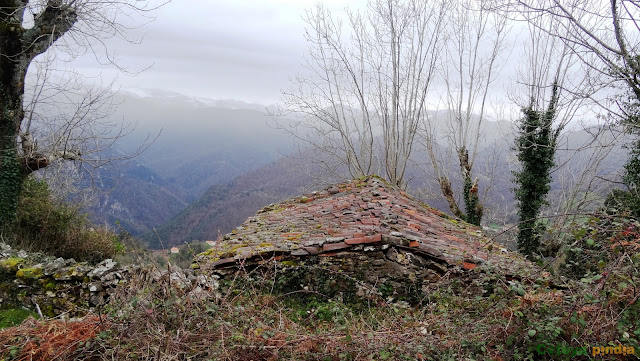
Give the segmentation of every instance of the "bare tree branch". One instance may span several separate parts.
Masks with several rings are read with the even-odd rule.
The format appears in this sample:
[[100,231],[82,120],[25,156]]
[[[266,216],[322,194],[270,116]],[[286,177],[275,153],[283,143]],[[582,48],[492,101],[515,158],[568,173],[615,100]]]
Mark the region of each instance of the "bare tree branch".
[[288,130],[305,144],[326,155],[330,155],[346,168],[352,178],[377,172],[399,187],[406,187],[405,175],[418,127],[426,111],[426,101],[434,76],[441,44],[445,7],[444,3],[415,0],[376,0],[369,3],[366,11],[347,11],[343,17],[336,16],[320,6],[307,13],[307,39],[312,43],[307,64],[309,75],[295,78],[292,87],[283,93],[283,105],[275,115],[294,115],[298,120]]

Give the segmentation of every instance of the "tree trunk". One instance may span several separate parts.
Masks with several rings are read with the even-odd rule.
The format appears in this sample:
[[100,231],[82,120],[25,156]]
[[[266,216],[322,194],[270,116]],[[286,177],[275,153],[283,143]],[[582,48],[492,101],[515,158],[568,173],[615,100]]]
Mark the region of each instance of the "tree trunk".
[[460,209],[455,199],[453,190],[450,182],[447,178],[443,176],[438,179],[441,189],[442,193],[447,201],[449,205],[451,211],[457,218],[465,219],[465,215]]
[[[10,229],[16,212],[23,178],[21,170],[21,166],[18,160],[15,150],[2,150],[0,153],[0,232]],[[6,137],[3,137],[3,141],[0,145],[1,149],[11,146],[11,142],[6,142]]]
[[22,1],[10,1],[3,10],[0,29],[0,231],[6,231],[12,224],[16,211],[21,189],[22,182],[25,176],[18,152],[17,138],[19,134],[21,122],[24,116],[23,105],[24,81],[29,62],[23,44],[23,29],[21,23],[22,18],[21,13]]
[[[44,7],[34,18],[34,25],[28,29],[22,27],[24,12],[29,2],[28,0],[0,0],[0,13],[0,230],[6,231],[13,221],[20,194],[22,182],[26,176],[38,168],[29,166],[34,163],[30,153],[25,157],[18,148],[18,139],[24,114],[23,101],[27,69],[34,58],[45,51],[75,24],[77,16],[74,8],[59,1],[49,0]],[[46,166],[49,162],[37,162],[40,167]]]
[[463,146],[458,152],[461,171],[463,178],[463,197],[465,208],[465,214],[463,218],[466,221],[477,226],[479,226],[481,222],[483,213],[483,207],[479,199],[478,192],[478,177],[472,182],[472,165],[469,161],[469,154],[467,149]]

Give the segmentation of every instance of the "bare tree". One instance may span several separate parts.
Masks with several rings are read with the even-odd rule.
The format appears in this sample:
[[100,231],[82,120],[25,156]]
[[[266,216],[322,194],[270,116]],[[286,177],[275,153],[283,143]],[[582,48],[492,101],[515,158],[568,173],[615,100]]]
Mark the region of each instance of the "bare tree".
[[427,99],[434,76],[442,40],[441,36],[446,8],[443,2],[418,0],[371,0],[365,11],[348,11],[343,18],[335,16],[320,5],[307,13],[307,40],[312,44],[307,63],[308,74],[299,76],[294,81],[293,87],[283,93],[283,104],[277,115],[294,115],[297,119],[289,129],[294,136],[324,156],[319,157],[331,172],[340,173],[339,167],[345,167],[350,177],[357,177],[373,173],[382,173],[391,183],[406,188],[405,174],[419,125],[426,114]]
[[[491,86],[495,81],[503,64],[501,57],[505,49],[505,40],[508,30],[507,20],[496,13],[487,10],[473,1],[458,1],[447,11],[447,44],[442,61],[440,77],[444,85],[440,100],[445,110],[445,119],[429,119],[424,126],[424,142],[436,178],[453,214],[475,224],[479,224],[482,217],[483,207],[478,195],[478,178],[473,179],[474,164],[483,135],[483,127],[486,120]],[[459,169],[462,186],[461,197],[464,201],[464,212],[459,204],[461,198],[456,196],[452,182],[451,169]]]
[[112,116],[115,109],[121,101],[117,91],[116,78],[104,83],[101,78],[91,78],[68,67],[67,61],[56,61],[58,53],[54,51],[48,51],[35,59],[31,66],[26,82],[24,102],[25,116],[21,126],[19,144],[19,154],[22,158],[31,159],[31,164],[27,164],[29,171],[37,172],[37,176],[46,179],[49,188],[55,197],[61,200],[73,199],[73,205],[82,208],[92,205],[97,191],[104,187],[89,187],[89,180],[93,184],[96,169],[107,166],[119,167],[145,150],[154,140],[150,137],[140,141],[136,148],[126,152],[119,151],[116,143],[134,130],[134,124]]
[[58,160],[68,160],[81,161],[77,164],[95,168],[113,160],[112,156],[104,159],[104,153],[111,148],[117,140],[129,133],[130,126],[110,117],[117,105],[115,98],[114,80],[107,84],[88,84],[83,76],[70,69],[63,69],[53,66],[55,52],[48,52],[32,62],[32,76],[25,89],[24,107],[25,115],[20,131],[20,156],[26,160],[24,172],[33,172],[49,166]]
[[[637,50],[640,45],[640,27],[637,20],[640,15],[640,4],[633,0],[606,0],[588,1],[566,0],[514,0],[494,5],[497,8],[501,8],[526,20],[534,26],[563,42],[584,65],[600,75],[600,81],[607,85],[620,86],[628,90],[636,99],[640,99],[640,64]],[[601,103],[606,109],[621,117],[626,117],[624,106],[619,107],[620,112],[616,113],[607,103]],[[548,27],[547,23],[536,20],[540,18],[553,18],[558,26]],[[614,94],[614,103],[619,99],[619,94]],[[590,80],[593,84],[596,80]]]
[[[76,106],[70,114],[47,112],[46,116],[38,112],[36,105],[47,96],[45,83],[36,83],[29,103],[25,103],[25,93],[28,71],[38,56],[52,49],[63,50],[71,59],[86,52],[93,52],[100,61],[113,62],[111,55],[107,50],[105,41],[114,37],[125,38],[132,18],[158,7],[152,1],[120,0],[102,1],[88,0],[10,0],[0,3],[0,216],[0,228],[4,228],[12,219],[24,178],[31,173],[48,166],[57,160],[87,160],[85,151],[101,149],[106,139],[117,137],[117,133],[108,135],[109,129],[93,124],[104,118],[109,99],[106,89],[92,89],[68,100]],[[36,71],[45,72],[35,78],[43,81],[49,79],[46,68],[35,66]],[[48,64],[46,57],[41,64]]]

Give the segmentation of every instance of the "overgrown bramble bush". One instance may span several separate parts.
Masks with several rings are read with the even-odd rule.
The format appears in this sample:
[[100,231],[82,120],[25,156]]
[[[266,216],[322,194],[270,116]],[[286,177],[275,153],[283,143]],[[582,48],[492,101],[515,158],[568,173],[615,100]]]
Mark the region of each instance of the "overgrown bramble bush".
[[96,262],[113,256],[123,247],[116,235],[105,228],[94,226],[80,210],[66,203],[54,199],[45,182],[30,177],[24,183],[12,234],[5,236],[7,242],[16,247],[31,251],[36,251],[59,257],[74,258],[79,261],[87,261]]
[[[534,267],[519,274],[517,279],[506,276],[500,264],[485,262],[469,272],[451,268],[439,281],[428,284],[421,305],[413,308],[408,302],[393,300],[386,296],[395,293],[390,284],[378,284],[379,296],[354,305],[347,291],[355,291],[355,283],[347,277],[343,282],[317,264],[290,265],[291,272],[275,272],[269,262],[264,267],[241,271],[233,278],[224,281],[211,279],[185,286],[174,277],[141,275],[116,290],[99,321],[89,319],[100,332],[92,338],[60,339],[60,332],[50,337],[36,332],[53,329],[46,324],[22,325],[23,331],[0,331],[0,359],[17,360],[29,357],[28,336],[45,345],[54,344],[63,355],[54,359],[63,360],[402,360],[587,360],[584,356],[541,354],[538,350],[576,349],[592,346],[611,346],[622,345],[640,350],[640,315],[638,267],[640,260],[640,227],[633,219],[604,216],[578,220],[569,228],[575,243],[572,247],[584,249],[573,263],[586,265],[581,271],[570,267],[561,271],[570,277],[560,278]],[[315,287],[305,288],[307,276],[323,274],[328,288]],[[622,359],[609,354],[606,359]],[[218,282],[222,287],[211,287]]]
[[[640,218],[640,196],[637,190],[630,190],[614,189],[607,197],[604,204],[604,209],[610,214],[625,214],[633,217],[637,219]],[[640,163],[640,159],[638,159],[638,163]]]
[[100,333],[90,338],[62,338],[60,333],[50,335],[43,333],[53,328],[45,323],[23,324],[20,330],[0,331],[0,359],[20,360],[30,356],[29,340],[37,340],[40,344],[55,345],[58,355],[48,354],[48,359],[73,360],[411,360],[582,360],[587,358],[539,354],[537,346],[577,348],[592,345],[635,345],[634,334],[638,327],[638,308],[628,288],[623,292],[612,292],[610,285],[601,286],[594,281],[558,283],[534,269],[520,281],[507,279],[498,266],[487,263],[467,272],[451,272],[429,286],[427,300],[419,307],[412,307],[405,302],[393,302],[384,297],[358,305],[343,302],[339,297],[328,297],[321,292],[301,290],[287,293],[274,292],[275,279],[263,278],[261,272],[247,271],[230,280],[217,280],[223,287],[215,289],[211,280],[183,288],[175,277],[142,275],[131,280],[126,287],[118,288],[100,318],[88,318]]
[[[591,312],[577,312],[586,314],[585,319],[594,334],[602,333],[601,339],[615,339],[627,346],[640,350],[640,223],[629,213],[616,210],[614,215],[604,213],[590,217],[572,227],[572,237],[565,251],[566,259],[560,270],[562,274],[578,281],[586,287],[586,291],[573,297],[583,304],[582,310]],[[601,315],[608,315],[597,320],[592,313],[596,311]]]

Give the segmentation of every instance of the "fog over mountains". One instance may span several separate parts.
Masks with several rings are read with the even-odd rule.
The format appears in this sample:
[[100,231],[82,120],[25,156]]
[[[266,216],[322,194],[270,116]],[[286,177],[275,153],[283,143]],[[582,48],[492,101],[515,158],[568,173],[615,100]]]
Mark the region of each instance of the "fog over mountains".
[[[119,95],[121,102],[114,116],[136,124],[136,130],[117,145],[122,152],[132,152],[149,139],[155,139],[142,154],[130,161],[95,171],[94,176],[98,187],[103,189],[89,213],[100,223],[113,226],[117,223],[129,232],[146,240],[152,248],[168,247],[190,241],[215,239],[219,231],[224,234],[240,224],[248,217],[264,206],[319,187],[335,179],[323,177],[320,169],[314,169],[310,159],[319,155],[312,151],[297,153],[296,157],[289,155],[294,150],[292,138],[272,125],[273,121],[263,106],[230,100],[218,101],[191,98],[173,93],[144,91],[135,93],[125,92]],[[484,135],[479,150],[474,171],[480,179],[480,191],[486,194],[485,221],[500,224],[515,222],[511,177],[516,166],[515,157],[511,149],[516,130],[512,122],[485,122]],[[558,210],[569,198],[585,169],[593,166],[591,160],[601,148],[587,147],[576,155],[575,149],[588,144],[592,136],[584,131],[569,133],[561,145],[557,163],[564,165],[554,176],[549,211]],[[430,174],[427,154],[417,145],[407,174],[409,192],[434,207],[448,211],[448,206],[441,198],[438,184]],[[589,176],[613,177],[624,162],[626,152],[619,145],[610,149]],[[598,192],[611,186],[600,180],[585,185],[590,196],[597,197]],[[430,115],[442,123],[446,117],[446,112],[435,112]],[[448,166],[454,175],[457,164],[453,158]],[[439,151],[448,152],[444,144]],[[607,135],[600,135],[604,143]]]
[[[201,196],[211,186],[225,184],[240,175],[260,167],[279,158],[290,151],[290,142],[282,132],[267,125],[267,115],[265,111],[254,110],[260,106],[228,102],[218,102],[211,104],[176,94],[154,94],[150,97],[124,93],[119,95],[121,103],[113,116],[135,125],[135,130],[117,144],[118,149],[126,154],[134,153],[143,143],[149,145],[144,152],[130,161],[94,172],[94,176],[100,180],[97,184],[109,192],[100,192],[99,203],[90,210],[94,218],[111,226],[117,221],[126,229],[136,235],[145,233],[165,222]],[[239,104],[245,108],[238,109]]]

